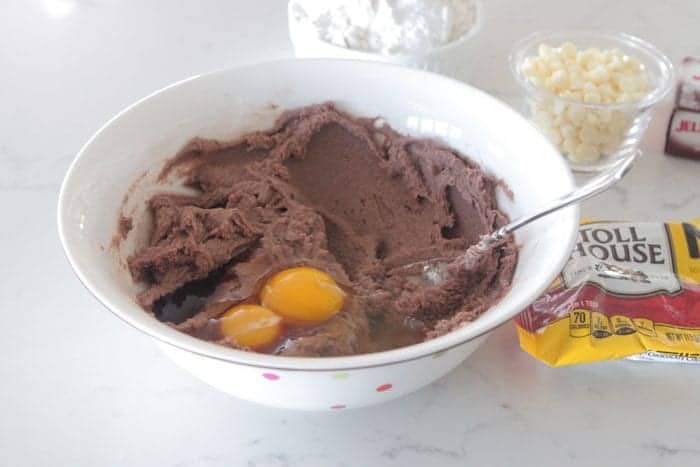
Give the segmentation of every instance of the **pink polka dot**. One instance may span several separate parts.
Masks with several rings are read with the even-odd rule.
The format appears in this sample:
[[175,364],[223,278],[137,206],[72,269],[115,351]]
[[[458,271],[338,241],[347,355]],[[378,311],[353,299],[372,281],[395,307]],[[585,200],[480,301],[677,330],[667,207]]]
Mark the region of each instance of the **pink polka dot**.
[[334,405],[330,406],[330,410],[331,409],[337,410],[346,408],[347,406],[343,404],[336,404],[338,405]]
[[394,386],[391,384],[387,383],[379,386],[376,389],[377,392],[384,392],[389,390]]
[[273,381],[280,379],[280,378],[277,374],[271,373],[265,373],[261,375],[267,379]]

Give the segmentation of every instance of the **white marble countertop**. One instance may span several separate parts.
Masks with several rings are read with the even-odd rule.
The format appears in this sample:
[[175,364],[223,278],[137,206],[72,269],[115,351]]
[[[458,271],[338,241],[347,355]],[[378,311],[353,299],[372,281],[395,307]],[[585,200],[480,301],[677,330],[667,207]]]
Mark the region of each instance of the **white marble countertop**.
[[[328,415],[271,410],[231,398],[205,385],[166,361],[150,340],[102,309],[75,279],[59,246],[55,224],[56,197],[63,174],[80,146],[107,118],[136,99],[175,80],[220,67],[290,56],[284,0],[157,1],[135,0],[7,0],[0,15],[0,189],[2,224],[0,231],[0,310],[0,466],[176,465],[181,466],[327,466],[588,465],[681,466],[700,465],[700,368],[680,365],[615,362],[550,370],[520,351],[512,324],[501,327],[471,358],[444,379],[408,397],[375,408]],[[517,103],[516,89],[507,72],[506,56],[512,41],[534,30],[558,27],[600,27],[637,34],[656,44],[676,62],[684,55],[700,55],[700,2],[693,0],[582,0],[578,2],[487,0],[485,25],[474,41],[472,56],[465,59],[465,78],[508,102]],[[644,142],[645,156],[621,186],[584,206],[585,216],[643,220],[682,219],[700,215],[700,163],[664,157],[661,150],[669,105],[659,113]]]

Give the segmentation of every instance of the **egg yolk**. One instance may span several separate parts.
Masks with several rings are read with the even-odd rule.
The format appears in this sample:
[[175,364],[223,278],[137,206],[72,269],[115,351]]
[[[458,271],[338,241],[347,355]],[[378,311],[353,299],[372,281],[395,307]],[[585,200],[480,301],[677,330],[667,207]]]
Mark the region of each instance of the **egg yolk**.
[[345,296],[344,292],[329,275],[319,270],[308,267],[298,267],[281,271],[272,276],[263,287],[260,296],[262,305],[292,321],[303,322],[321,322],[333,316],[342,308]]
[[220,330],[223,335],[233,338],[237,344],[254,349],[259,349],[273,344],[280,337],[282,326],[282,318],[269,309],[262,306],[249,304],[241,304],[233,307],[226,311],[220,319]]

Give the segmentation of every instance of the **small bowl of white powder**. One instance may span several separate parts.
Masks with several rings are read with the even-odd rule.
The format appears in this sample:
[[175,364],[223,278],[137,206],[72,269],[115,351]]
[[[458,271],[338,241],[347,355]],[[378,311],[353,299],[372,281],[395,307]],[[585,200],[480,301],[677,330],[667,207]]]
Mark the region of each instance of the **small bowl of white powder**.
[[289,30],[296,56],[302,58],[340,58],[381,61],[437,72],[452,76],[458,76],[465,61],[465,46],[478,29],[482,11],[478,1],[470,0],[290,0],[288,7]]

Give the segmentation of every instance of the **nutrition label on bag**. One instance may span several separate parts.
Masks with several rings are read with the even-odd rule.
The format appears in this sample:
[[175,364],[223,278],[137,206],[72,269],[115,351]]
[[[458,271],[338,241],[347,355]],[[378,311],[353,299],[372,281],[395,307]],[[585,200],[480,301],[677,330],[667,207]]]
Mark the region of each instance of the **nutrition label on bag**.
[[671,223],[587,222],[581,225],[577,242],[570,258],[560,276],[547,292],[516,318],[521,345],[527,352],[551,365],[562,365],[628,357],[644,360],[668,360],[700,363],[700,219],[693,222]]

